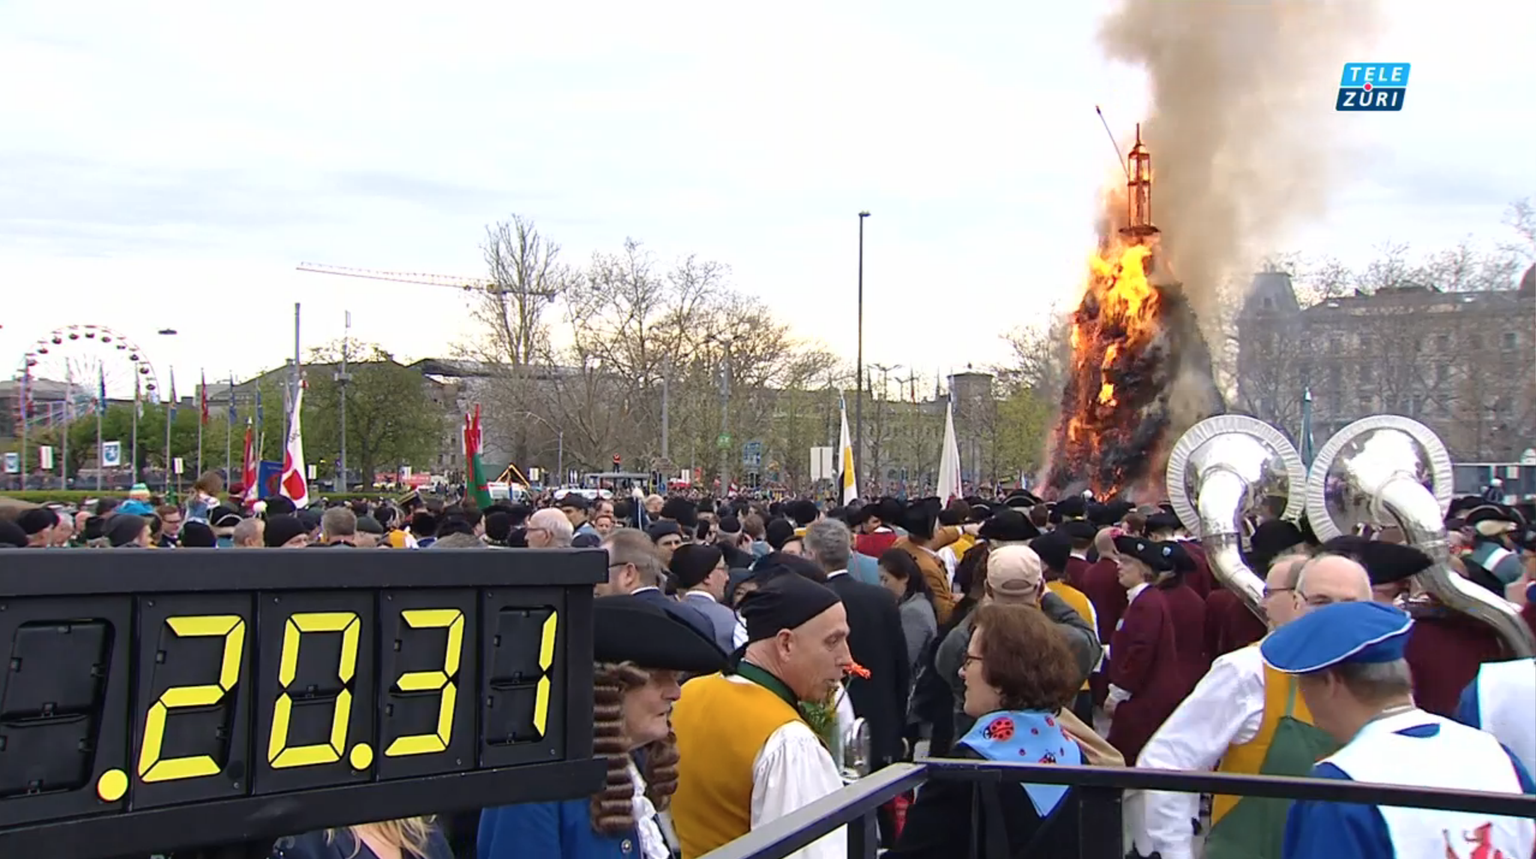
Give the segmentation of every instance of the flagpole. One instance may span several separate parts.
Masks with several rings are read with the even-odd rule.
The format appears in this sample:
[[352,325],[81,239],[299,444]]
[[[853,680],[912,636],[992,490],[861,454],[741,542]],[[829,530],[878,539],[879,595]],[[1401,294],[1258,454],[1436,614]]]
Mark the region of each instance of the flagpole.
[[140,405],[140,387],[136,367],[134,400],[132,408],[132,419],[130,465],[131,476],[134,483],[138,482],[137,459],[138,431],[138,413]]
[[197,472],[200,477],[203,473],[204,463],[204,447],[203,443],[204,431],[204,426],[206,422],[206,401],[207,397],[206,386],[206,373],[200,373],[198,437],[197,462]]
[[62,437],[61,482],[63,489],[68,490],[68,457],[72,412],[72,372],[66,367],[64,414]]
[[173,468],[173,460],[171,444],[172,440],[172,428],[175,416],[176,401],[176,394],[174,384],[174,368],[170,369],[170,394],[165,403],[164,411],[166,422],[164,465],[166,483],[165,490],[166,495],[171,494],[171,483]]
[[104,454],[102,438],[103,428],[103,416],[106,406],[104,382],[104,375],[101,375],[99,383],[99,400],[96,412],[96,430],[98,459],[96,473],[96,492],[102,492],[102,472],[104,468]]
[[20,406],[21,418],[19,465],[20,490],[25,491],[27,487],[27,450],[30,389],[30,355],[25,358],[21,383],[21,402]]
[[234,391],[234,377],[231,371],[228,392],[229,401],[226,416],[226,460],[225,477],[226,485],[232,481],[232,426],[237,415],[235,410]]

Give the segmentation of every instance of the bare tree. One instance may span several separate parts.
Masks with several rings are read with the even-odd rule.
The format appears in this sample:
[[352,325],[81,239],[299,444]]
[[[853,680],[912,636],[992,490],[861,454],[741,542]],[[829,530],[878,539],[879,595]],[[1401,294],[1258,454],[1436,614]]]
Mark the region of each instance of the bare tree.
[[525,416],[535,408],[533,369],[549,351],[549,332],[544,313],[567,289],[572,275],[559,261],[559,245],[541,235],[533,221],[514,213],[510,220],[487,227],[481,253],[496,287],[476,296],[470,309],[479,324],[480,336],[460,352],[494,369],[482,394],[489,407],[487,420],[494,437],[510,440],[513,461],[526,467],[530,456],[530,435],[536,425]]
[[1500,247],[1515,254],[1527,262],[1536,260],[1536,205],[1530,196],[1511,202],[1505,212],[1503,223],[1511,228],[1518,237],[1518,241],[1507,243]]

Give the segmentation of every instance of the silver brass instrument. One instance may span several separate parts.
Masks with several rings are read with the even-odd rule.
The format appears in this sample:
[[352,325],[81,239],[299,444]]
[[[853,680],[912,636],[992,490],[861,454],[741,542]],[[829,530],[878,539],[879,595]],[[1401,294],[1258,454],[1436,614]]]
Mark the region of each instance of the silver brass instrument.
[[854,718],[842,731],[839,738],[839,754],[835,756],[844,781],[850,783],[870,774],[873,769],[870,732],[866,720],[862,718]]
[[1325,540],[1366,527],[1401,526],[1407,541],[1429,555],[1435,564],[1416,577],[1423,590],[1451,610],[1462,612],[1492,627],[1514,656],[1536,656],[1536,641],[1513,605],[1457,574],[1450,566],[1449,546],[1444,521],[1453,493],[1451,459],[1442,442],[1429,428],[1408,418],[1389,414],[1359,419],[1340,430],[1319,450],[1308,477],[1306,503],[1310,523],[1319,538]]
[[1254,418],[1240,415],[1218,415],[1202,421],[1186,432],[1172,448],[1165,477],[1170,501],[1183,524],[1200,538],[1214,576],[1261,619],[1267,619],[1262,607],[1263,581],[1243,560],[1241,549],[1243,522],[1269,496],[1284,496],[1287,500],[1283,518],[1295,520],[1304,508],[1301,490],[1306,481],[1306,469],[1292,444],[1275,428]]

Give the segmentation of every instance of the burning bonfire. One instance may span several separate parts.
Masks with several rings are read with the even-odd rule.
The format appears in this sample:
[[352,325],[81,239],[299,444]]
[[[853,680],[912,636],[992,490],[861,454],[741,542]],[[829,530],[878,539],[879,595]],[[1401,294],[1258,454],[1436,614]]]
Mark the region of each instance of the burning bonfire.
[[1212,378],[1210,355],[1194,315],[1177,283],[1154,281],[1160,231],[1151,223],[1151,164],[1138,125],[1136,142],[1129,156],[1125,217],[1112,211],[1091,262],[1087,288],[1071,320],[1071,359],[1044,482],[1048,493],[1059,496],[1090,490],[1100,499],[1115,496],[1154,500],[1166,497],[1161,477],[1169,447],[1186,426],[1225,409]]

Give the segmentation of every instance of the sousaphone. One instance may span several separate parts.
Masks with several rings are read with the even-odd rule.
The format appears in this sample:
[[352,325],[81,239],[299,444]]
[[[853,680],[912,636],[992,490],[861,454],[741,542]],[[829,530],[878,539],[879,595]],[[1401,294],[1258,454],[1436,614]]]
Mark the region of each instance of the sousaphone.
[[1450,554],[1444,519],[1453,495],[1452,463],[1445,447],[1431,429],[1416,421],[1396,415],[1380,415],[1359,419],[1337,432],[1319,451],[1308,476],[1306,498],[1309,521],[1320,540],[1394,526],[1401,528],[1407,541],[1428,554],[1435,563],[1415,578],[1424,591],[1448,608],[1466,614],[1492,627],[1514,656],[1536,655],[1536,641],[1512,604],[1457,574],[1449,565]]
[[1250,416],[1218,415],[1204,420],[1189,429],[1173,447],[1167,465],[1166,482],[1171,504],[1187,529],[1200,538],[1214,576],[1260,619],[1267,619],[1262,606],[1263,580],[1244,562],[1241,544],[1245,519],[1257,513],[1268,497],[1285,497],[1286,504],[1282,517],[1295,521],[1305,507],[1301,492],[1306,483],[1306,470],[1293,445],[1275,428]]

